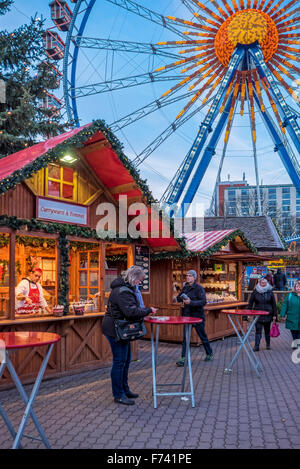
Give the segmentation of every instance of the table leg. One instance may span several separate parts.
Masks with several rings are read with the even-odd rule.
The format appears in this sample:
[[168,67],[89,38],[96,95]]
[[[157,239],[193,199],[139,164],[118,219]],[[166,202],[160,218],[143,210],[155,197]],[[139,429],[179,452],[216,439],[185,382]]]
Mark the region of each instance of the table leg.
[[[240,340],[240,345],[229,366],[229,367],[225,368],[225,372],[231,372],[232,370],[233,365],[237,359],[243,347],[257,375],[260,376],[258,370],[259,363],[255,363],[248,350],[246,346],[247,344],[251,347],[248,341],[248,338],[258,318],[257,316],[250,326],[246,334],[243,333],[242,327],[239,322],[240,321],[237,321],[242,332],[242,336],[239,332],[233,320],[229,314],[228,315],[228,316],[233,327],[237,335],[239,342]],[[256,358],[255,356],[255,360],[257,360]]]
[[153,390],[154,408],[157,408],[157,396],[156,377],[156,373],[157,353],[158,341],[157,339],[159,335],[159,325],[156,326],[156,341],[154,344],[154,339],[153,324],[151,324],[151,335],[152,355],[152,370],[153,386]]
[[46,447],[50,449],[51,447],[41,426],[39,422],[33,409],[33,405],[40,386],[45,371],[48,363],[49,358],[53,348],[54,344],[51,344],[49,347],[42,364],[35,382],[29,399],[22,385],[14,368],[9,358],[7,362],[7,366],[9,370],[13,380],[23,400],[26,405],[26,408],[19,428],[15,439],[13,445],[13,449],[17,449],[19,447],[20,443],[29,415],[31,415],[33,421]]
[[254,363],[255,363],[255,367],[260,367],[260,368],[263,372],[263,368],[257,356],[253,350],[249,341],[248,338],[258,319],[258,315],[257,317],[255,317],[252,323],[251,325],[250,323],[249,329],[247,335],[247,339],[245,334],[241,325],[238,320],[237,318],[237,321],[238,323],[245,342],[245,348],[248,344],[249,349],[249,353],[252,355]]
[[[0,414],[2,417],[11,434],[13,438],[15,438],[17,434],[12,425],[5,411],[1,405],[0,403]],[[6,366],[7,358],[6,359],[5,362],[2,363],[0,367],[0,378],[1,378],[3,373]],[[5,356],[7,357],[7,355]]]
[[195,407],[194,392],[193,384],[192,371],[191,362],[190,343],[191,333],[192,329],[192,325],[190,323],[187,328],[186,342],[187,348],[186,347],[187,352],[188,366],[189,370],[190,388],[192,403],[192,407]]

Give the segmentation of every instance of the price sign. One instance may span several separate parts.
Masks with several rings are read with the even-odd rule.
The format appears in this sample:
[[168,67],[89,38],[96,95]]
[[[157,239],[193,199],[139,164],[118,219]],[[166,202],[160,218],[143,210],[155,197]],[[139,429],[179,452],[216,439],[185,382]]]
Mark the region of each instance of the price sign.
[[143,269],[145,274],[145,278],[139,287],[142,293],[149,293],[150,291],[150,251],[148,247],[144,246],[136,245],[135,248],[135,265],[139,266]]

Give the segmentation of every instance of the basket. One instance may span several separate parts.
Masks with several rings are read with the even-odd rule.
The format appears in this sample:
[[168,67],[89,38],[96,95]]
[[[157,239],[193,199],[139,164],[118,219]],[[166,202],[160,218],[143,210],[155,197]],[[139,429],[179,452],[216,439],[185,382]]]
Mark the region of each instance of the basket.
[[53,307],[53,315],[57,317],[59,317],[63,316],[64,311],[64,307],[62,306],[55,306],[57,307]]
[[75,315],[84,315],[85,307],[84,305],[74,305],[73,307]]

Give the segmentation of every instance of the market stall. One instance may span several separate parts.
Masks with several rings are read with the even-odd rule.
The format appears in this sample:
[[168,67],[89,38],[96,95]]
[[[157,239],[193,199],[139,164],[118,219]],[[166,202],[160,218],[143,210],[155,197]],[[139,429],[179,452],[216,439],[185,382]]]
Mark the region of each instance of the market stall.
[[[144,226],[140,230],[140,239],[131,236],[129,226],[135,222],[136,213],[132,208],[133,203],[143,204],[146,221],[150,223],[150,207],[154,200],[148,188],[122,152],[121,145],[101,120],[69,132],[0,159],[0,331],[32,331],[55,332],[61,336],[61,341],[56,345],[46,371],[46,376],[55,376],[107,365],[111,362],[110,347],[101,332],[101,325],[110,289],[110,281],[124,269],[134,264],[136,246],[144,247],[149,254],[165,250],[175,252],[181,250],[181,241],[176,239],[172,233],[165,237],[160,236],[164,225],[161,214],[156,215],[157,238],[152,239]],[[13,356],[19,375],[25,381],[31,381],[38,371],[43,355],[43,350],[29,350],[24,349]],[[5,385],[9,380],[9,375],[3,375],[0,385]],[[133,347],[134,356],[137,357],[137,342]]]
[[[186,272],[191,269],[196,271],[198,277],[197,281],[203,286],[206,292],[207,303],[205,307],[206,321],[206,332],[210,340],[225,337],[234,333],[233,329],[226,316],[219,313],[224,308],[240,308],[248,305],[242,298],[242,284],[243,262],[252,261],[259,258],[255,247],[251,244],[240,230],[231,230],[196,233],[185,233],[185,237],[189,254],[184,256],[176,253],[169,253],[157,255],[152,255],[151,272],[151,293],[148,299],[149,303],[154,304],[159,308],[159,314],[169,316],[180,315],[180,305],[176,301],[176,297],[184,284]],[[162,340],[182,342],[182,329],[162,324],[161,336]],[[194,331],[191,338],[191,343],[198,344],[200,340]]]

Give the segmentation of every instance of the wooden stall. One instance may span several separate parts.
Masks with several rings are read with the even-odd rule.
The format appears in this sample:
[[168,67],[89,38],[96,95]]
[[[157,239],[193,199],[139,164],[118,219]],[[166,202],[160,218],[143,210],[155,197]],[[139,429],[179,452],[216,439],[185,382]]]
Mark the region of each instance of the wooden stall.
[[[192,269],[197,272],[197,280],[204,288],[206,292],[207,303],[205,307],[206,323],[206,332],[210,340],[222,338],[234,334],[233,329],[227,317],[220,312],[224,308],[243,308],[248,304],[242,300],[242,282],[243,262],[253,261],[259,257],[255,248],[247,239],[241,231],[232,230],[196,233],[184,233],[189,251],[188,257],[170,253],[165,253],[166,259],[162,258],[163,254],[152,256],[151,271],[151,294],[147,301],[159,308],[159,315],[180,315],[180,305],[176,301],[176,297],[183,286],[186,272]],[[182,327],[161,324],[161,340],[176,342],[182,342]],[[190,343],[197,345],[201,343],[197,334],[193,330]]]
[[[158,236],[153,239],[149,236],[147,230],[151,215],[150,205],[154,200],[148,188],[121,150],[121,145],[101,120],[68,132],[8,156],[0,160],[0,331],[46,331],[58,333],[62,339],[55,347],[46,372],[46,377],[73,373],[97,367],[107,366],[111,361],[110,347],[100,330],[110,289],[110,282],[120,271],[120,267],[125,268],[134,264],[136,246],[141,246],[152,254],[162,250],[179,251],[181,242],[171,234],[167,237]],[[36,375],[42,360],[43,348],[16,352],[13,358],[18,374],[26,383]],[[41,269],[42,273],[39,282],[45,303],[40,302],[32,308],[25,293],[18,294],[22,280],[29,284],[28,276],[32,268]],[[156,215],[156,230],[161,233],[164,225],[161,215]],[[134,218],[143,209],[147,226],[141,227],[141,221]],[[140,235],[139,240],[129,234],[131,225],[135,226]],[[0,386],[6,386],[10,378],[5,373],[0,382]],[[133,345],[133,356],[137,358],[138,346],[136,341]],[[137,211],[133,210],[133,203],[138,204]],[[122,258],[122,263],[114,260]]]

